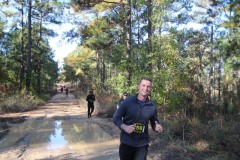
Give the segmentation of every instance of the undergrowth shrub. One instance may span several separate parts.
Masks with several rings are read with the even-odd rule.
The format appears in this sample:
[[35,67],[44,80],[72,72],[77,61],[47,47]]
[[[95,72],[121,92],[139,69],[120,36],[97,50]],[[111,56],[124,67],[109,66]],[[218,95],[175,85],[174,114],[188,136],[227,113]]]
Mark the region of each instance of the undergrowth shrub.
[[117,106],[117,105],[119,98],[118,96],[106,95],[101,95],[103,96],[99,96],[98,95],[97,100],[99,104],[98,109],[98,114],[104,114],[108,117],[112,117],[116,110]]
[[0,106],[0,113],[18,112],[22,112],[27,111],[34,109],[39,105],[41,105],[45,103],[43,100],[37,97],[30,94],[25,94],[25,92],[21,92],[21,93],[9,96],[10,95],[4,95],[6,96],[2,97],[3,101],[1,101]]

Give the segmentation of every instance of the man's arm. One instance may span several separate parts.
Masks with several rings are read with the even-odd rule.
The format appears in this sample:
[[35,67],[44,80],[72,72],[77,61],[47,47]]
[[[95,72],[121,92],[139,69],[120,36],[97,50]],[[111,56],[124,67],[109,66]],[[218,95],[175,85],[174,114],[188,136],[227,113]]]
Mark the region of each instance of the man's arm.
[[120,130],[123,129],[121,126],[123,123],[123,118],[125,115],[126,109],[126,105],[120,105],[122,106],[118,108],[115,112],[113,116],[113,122]]
[[150,119],[151,126],[153,130],[158,132],[162,132],[163,130],[162,126],[160,124],[157,113],[157,109],[155,109],[153,117]]

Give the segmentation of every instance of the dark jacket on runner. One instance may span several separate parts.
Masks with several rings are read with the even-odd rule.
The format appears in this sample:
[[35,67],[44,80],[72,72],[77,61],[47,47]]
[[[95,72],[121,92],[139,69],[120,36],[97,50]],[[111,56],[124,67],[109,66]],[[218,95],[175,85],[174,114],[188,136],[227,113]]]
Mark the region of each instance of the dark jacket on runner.
[[88,100],[88,105],[89,107],[93,107],[94,106],[95,96],[94,94],[89,94],[86,99],[87,102]]
[[140,101],[137,99],[137,95],[130,97],[123,101],[121,105],[122,106],[118,108],[114,114],[113,119],[113,123],[121,129],[121,124],[123,123],[127,125],[131,125],[135,124],[135,132],[134,132],[130,134],[127,133],[123,130],[121,130],[120,138],[120,142],[127,145],[135,147],[139,147],[143,146],[148,145],[149,141],[148,132],[148,125],[149,119],[153,130],[155,127],[155,121],[159,122],[158,118],[157,117],[157,110],[155,105],[148,99],[144,102]]

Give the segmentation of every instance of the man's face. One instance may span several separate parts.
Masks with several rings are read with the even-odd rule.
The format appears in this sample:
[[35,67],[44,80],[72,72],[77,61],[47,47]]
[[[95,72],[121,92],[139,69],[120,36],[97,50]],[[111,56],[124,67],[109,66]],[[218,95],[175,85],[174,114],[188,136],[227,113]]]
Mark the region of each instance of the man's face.
[[151,82],[147,80],[142,80],[138,86],[139,95],[140,94],[143,96],[148,96],[150,93],[152,86],[152,82]]

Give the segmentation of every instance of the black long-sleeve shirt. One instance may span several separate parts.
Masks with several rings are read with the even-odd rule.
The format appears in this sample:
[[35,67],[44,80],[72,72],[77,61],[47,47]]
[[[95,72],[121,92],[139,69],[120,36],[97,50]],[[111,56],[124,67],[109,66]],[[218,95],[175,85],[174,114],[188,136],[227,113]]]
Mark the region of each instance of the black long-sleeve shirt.
[[88,101],[88,106],[94,106],[95,96],[94,94],[89,94],[86,99],[87,103]]

